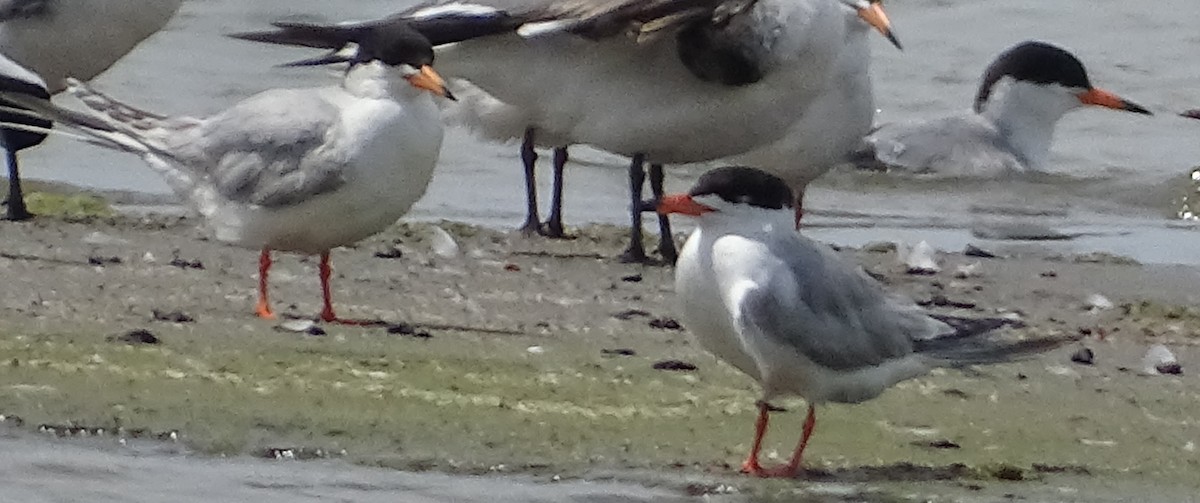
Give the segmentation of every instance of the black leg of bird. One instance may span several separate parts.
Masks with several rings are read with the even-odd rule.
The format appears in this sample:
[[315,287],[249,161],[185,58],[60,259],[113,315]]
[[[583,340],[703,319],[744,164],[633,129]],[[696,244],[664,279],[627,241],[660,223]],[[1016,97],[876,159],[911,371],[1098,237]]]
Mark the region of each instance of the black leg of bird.
[[644,168],[645,155],[641,154],[633,155],[629,169],[629,175],[631,198],[630,212],[631,216],[631,227],[630,242],[627,248],[619,257],[620,261],[624,263],[644,263],[649,262],[644,250],[642,231],[642,219],[641,215],[642,199],[642,191],[646,176]]
[[[667,215],[659,214],[658,217],[660,237],[659,252],[665,264],[674,264],[677,259],[677,252],[673,238],[669,219]],[[652,164],[650,168],[650,183],[653,197],[655,201],[661,200],[664,195],[664,173],[662,164]]]
[[537,197],[537,190],[535,176],[535,167],[538,156],[534,147],[534,138],[535,132],[532,127],[525,130],[521,148],[521,158],[524,165],[526,196],[527,194],[527,217],[520,229],[523,235],[530,236],[536,234],[541,234],[541,230]]
[[8,166],[9,188],[7,202],[7,210],[5,219],[13,221],[23,221],[32,218],[33,214],[29,212],[25,204],[24,198],[19,175],[17,156],[18,153],[5,147],[6,159]]
[[545,223],[545,235],[548,237],[561,239],[566,237],[562,217],[562,212],[564,181],[564,171],[568,156],[567,147],[558,147],[553,150],[553,189],[550,215]]

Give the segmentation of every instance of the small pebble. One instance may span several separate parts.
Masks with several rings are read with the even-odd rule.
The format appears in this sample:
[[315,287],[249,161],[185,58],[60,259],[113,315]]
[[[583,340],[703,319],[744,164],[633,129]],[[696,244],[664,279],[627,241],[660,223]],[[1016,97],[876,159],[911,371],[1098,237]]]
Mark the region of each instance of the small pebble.
[[395,246],[391,246],[382,250],[374,252],[373,256],[377,258],[388,259],[399,259],[403,258],[403,253],[400,248]]
[[109,341],[120,342],[124,342],[130,344],[159,344],[161,341],[149,331],[144,329],[135,329],[118,336],[113,336],[109,337]]
[[649,326],[653,328],[667,330],[682,330],[682,326],[675,320],[670,318],[657,318],[649,321]]
[[652,368],[657,370],[678,371],[695,371],[698,367],[690,363],[678,360],[664,360],[653,363]]
[[983,249],[971,244],[968,244],[965,249],[963,253],[966,256],[982,258],[995,258],[998,256],[993,253],[989,251]]
[[632,349],[624,348],[618,348],[616,349],[601,349],[601,354],[607,356],[636,356],[636,351]]
[[165,311],[161,311],[157,309],[152,309],[153,320],[174,323],[190,323],[195,321],[194,318],[179,310]]
[[278,331],[297,333],[304,333],[310,335],[326,335],[325,331],[317,325],[313,320],[303,319],[289,320],[279,324],[274,328]]
[[1070,360],[1073,362],[1085,365],[1094,365],[1095,361],[1095,356],[1093,351],[1090,348],[1082,347],[1071,355]]
[[975,262],[970,264],[963,264],[956,267],[954,273],[954,277],[960,279],[965,279],[979,276],[980,262]]

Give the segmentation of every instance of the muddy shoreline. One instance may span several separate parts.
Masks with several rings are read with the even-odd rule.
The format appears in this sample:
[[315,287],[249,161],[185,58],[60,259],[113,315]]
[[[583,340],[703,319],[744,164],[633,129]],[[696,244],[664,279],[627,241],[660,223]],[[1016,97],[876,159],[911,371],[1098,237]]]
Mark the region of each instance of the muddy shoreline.
[[[809,458],[813,471],[802,481],[756,481],[734,474],[749,441],[756,390],[751,382],[693,346],[675,322],[670,268],[616,263],[625,230],[608,226],[583,227],[569,241],[549,241],[450,222],[401,224],[352,248],[334,251],[335,298],[343,316],[383,320],[379,327],[279,325],[252,317],[256,253],[212,242],[190,217],[152,216],[49,219],[0,226],[0,414],[23,418],[19,431],[37,431],[40,425],[176,432],[178,444],[208,456],[329,457],[360,465],[466,475],[498,472],[544,477],[620,480],[664,488],[681,495],[721,492],[757,500],[898,500],[935,495],[948,501],[989,501],[1010,494],[1037,499],[1116,501],[1131,497],[1164,502],[1196,488],[1199,403],[1196,368],[1200,310],[1194,310],[1200,273],[1188,266],[1143,265],[1101,254],[1062,256],[1033,250],[994,258],[939,252],[942,273],[909,275],[890,245],[841,250],[895,288],[941,312],[966,316],[1015,315],[1029,325],[1011,335],[1086,334],[1081,344],[1023,363],[965,373],[949,371],[907,382],[866,405],[822,407]],[[319,309],[315,261],[280,254],[272,278],[277,309],[294,318],[312,317]],[[1152,344],[1166,344],[1181,363],[1183,375],[1145,375],[1142,358]],[[774,457],[786,456],[799,431],[800,414],[781,414],[768,439]],[[1095,355],[1090,366],[1070,361],[1083,345]],[[658,370],[672,361],[692,364],[696,371]],[[458,252],[449,253],[436,226],[452,237]],[[135,329],[149,331],[157,343],[126,335]]]

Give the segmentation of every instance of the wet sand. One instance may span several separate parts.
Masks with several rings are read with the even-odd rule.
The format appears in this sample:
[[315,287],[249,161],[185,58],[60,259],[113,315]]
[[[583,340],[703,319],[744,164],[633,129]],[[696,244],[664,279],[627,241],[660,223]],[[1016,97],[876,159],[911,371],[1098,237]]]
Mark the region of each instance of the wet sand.
[[[943,273],[909,275],[887,245],[844,251],[896,289],[945,313],[972,316],[1014,313],[1030,325],[1008,335],[1089,334],[1080,343],[1035,360],[970,372],[946,371],[904,383],[862,406],[822,406],[807,461],[812,470],[800,481],[757,481],[734,473],[749,444],[756,391],[753,383],[689,343],[685,328],[674,325],[671,269],[618,264],[624,229],[586,226],[570,241],[549,241],[455,223],[438,223],[458,245],[451,255],[433,224],[401,224],[356,246],[334,252],[335,298],[342,316],[383,320],[386,327],[319,326],[298,334],[252,316],[257,254],[211,241],[188,217],[117,217],[70,221],[50,218],[0,226],[0,412],[20,433],[11,450],[37,456],[61,449],[68,471],[108,470],[110,452],[88,445],[30,440],[28,435],[75,436],[105,428],[99,444],[156,439],[193,455],[160,459],[167,473],[193,474],[197,488],[229,483],[248,469],[285,474],[308,470],[337,477],[379,476],[381,493],[438,501],[467,501],[427,478],[408,479],[407,472],[518,476],[538,480],[620,481],[601,502],[725,492],[755,501],[923,500],[994,501],[1012,497],[1061,501],[1184,501],[1197,487],[1200,402],[1197,373],[1200,310],[1194,309],[1200,272],[1189,266],[1141,265],[1106,255],[1060,255],[1030,247],[995,259],[940,253]],[[295,317],[311,317],[320,309],[315,262],[281,253],[271,277],[277,310]],[[30,478],[23,490],[96,501],[84,494],[136,495],[141,476],[121,475],[117,486],[80,486],[67,477]],[[785,459],[799,432],[802,413],[779,414],[768,440],[770,457]],[[1182,365],[1183,375],[1145,375],[1141,361],[1149,345],[1168,345]],[[198,499],[208,494],[165,478],[156,487]],[[322,492],[283,481],[272,497]],[[1094,365],[1074,364],[1069,356],[1083,345],[1094,351]],[[696,365],[695,372],[654,369],[668,359]],[[512,480],[485,481],[467,492],[488,494]],[[1113,306],[1087,309],[1092,294],[1104,295]],[[956,278],[957,266],[978,263],[971,276]],[[314,463],[251,458],[320,458]],[[148,330],[158,342],[126,333]],[[189,471],[188,462],[215,468]]]

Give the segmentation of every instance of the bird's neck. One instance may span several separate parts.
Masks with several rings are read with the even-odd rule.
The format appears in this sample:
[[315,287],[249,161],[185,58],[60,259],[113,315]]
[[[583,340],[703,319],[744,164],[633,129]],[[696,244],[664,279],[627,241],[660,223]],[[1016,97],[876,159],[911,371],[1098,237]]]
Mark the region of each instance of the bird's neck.
[[705,214],[700,218],[698,229],[708,236],[717,237],[724,235],[759,236],[782,232],[794,232],[794,211],[788,207],[780,209],[766,209],[746,206],[724,209],[722,211]]
[[1041,169],[1047,163],[1056,124],[1066,113],[1082,105],[1077,98],[1061,87],[1017,82],[1009,85],[1000,93],[990,98],[981,114],[993,123],[1002,136],[1027,166],[1033,169]]
[[380,99],[391,98],[401,100],[411,99],[419,95],[421,91],[410,84],[394,69],[378,61],[355,64],[348,70],[343,82],[344,89],[350,94],[363,98]]

